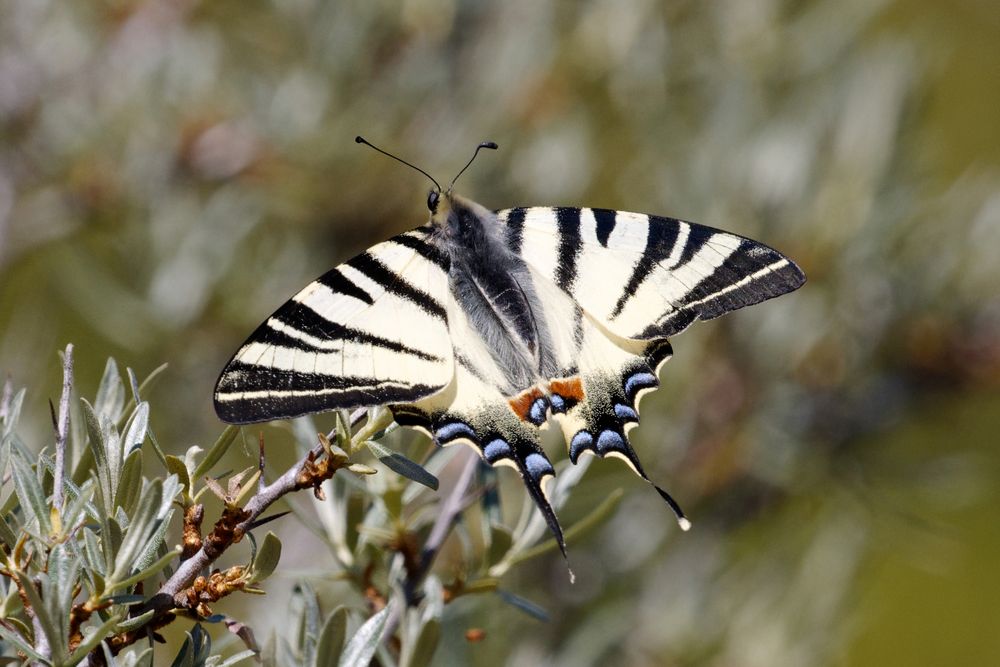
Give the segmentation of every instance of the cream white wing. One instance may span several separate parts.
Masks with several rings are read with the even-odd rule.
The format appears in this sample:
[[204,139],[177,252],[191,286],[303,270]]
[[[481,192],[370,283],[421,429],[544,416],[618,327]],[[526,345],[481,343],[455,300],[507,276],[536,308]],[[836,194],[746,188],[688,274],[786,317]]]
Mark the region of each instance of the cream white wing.
[[665,338],[683,330],[696,319],[709,319],[793,290],[804,284],[805,276],[791,260],[764,244],[723,231],[670,218],[603,209],[534,207],[502,210],[496,213],[505,227],[508,246],[542,275],[559,286],[599,322],[621,337],[646,340]]
[[285,303],[250,336],[222,371],[213,397],[218,416],[228,423],[251,423],[340,408],[372,406],[419,399],[439,391],[453,379],[454,364],[446,311],[449,257],[436,246],[429,227],[421,227],[378,244],[318,278]]

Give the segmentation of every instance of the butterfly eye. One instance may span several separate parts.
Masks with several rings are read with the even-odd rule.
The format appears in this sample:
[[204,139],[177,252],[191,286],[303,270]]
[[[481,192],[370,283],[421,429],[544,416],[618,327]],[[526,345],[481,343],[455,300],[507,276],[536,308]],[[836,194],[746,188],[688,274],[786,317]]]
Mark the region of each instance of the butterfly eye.
[[439,200],[439,192],[433,189],[428,192],[427,204],[429,211],[432,213],[436,212],[436,210]]

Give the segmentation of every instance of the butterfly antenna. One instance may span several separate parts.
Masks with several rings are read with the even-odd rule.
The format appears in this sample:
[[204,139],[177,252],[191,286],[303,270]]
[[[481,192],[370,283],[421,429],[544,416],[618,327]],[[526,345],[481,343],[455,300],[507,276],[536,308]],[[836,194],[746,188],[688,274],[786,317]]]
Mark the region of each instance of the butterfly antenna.
[[448,191],[451,191],[455,183],[462,174],[473,162],[481,149],[486,148],[493,150],[498,149],[498,144],[491,141],[486,141],[479,144],[470,160],[454,178],[449,186]]
[[437,181],[425,171],[414,165],[400,158],[377,147],[359,135],[355,139],[356,143],[364,144],[385,155],[423,174],[433,182],[440,193],[441,187]]

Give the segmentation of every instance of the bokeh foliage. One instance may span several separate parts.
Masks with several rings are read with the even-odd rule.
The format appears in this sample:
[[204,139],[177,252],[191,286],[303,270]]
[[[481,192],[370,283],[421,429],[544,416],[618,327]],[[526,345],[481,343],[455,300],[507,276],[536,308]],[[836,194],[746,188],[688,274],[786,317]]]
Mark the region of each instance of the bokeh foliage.
[[[0,367],[26,386],[24,440],[44,443],[50,432],[45,398],[57,392],[59,360],[51,352],[71,340],[77,344],[81,384],[96,387],[107,354],[143,371],[170,364],[154,394],[156,433],[167,443],[210,441],[219,428],[210,408],[211,385],[228,354],[263,317],[305,282],[369,244],[424,221],[421,178],[351,142],[358,133],[448,178],[480,139],[501,144],[464,176],[460,190],[487,205],[588,204],[678,216],[759,238],[796,258],[811,279],[798,293],[693,329],[678,338],[660,391],[643,401],[643,425],[632,434],[652,476],[682,500],[696,527],[680,537],[657,498],[611,463],[593,467],[562,514],[570,523],[623,487],[622,508],[590,539],[569,545],[578,584],[567,585],[563,563],[512,571],[504,585],[548,609],[547,625],[485,602],[448,605],[438,658],[482,664],[607,664],[879,664],[905,654],[912,665],[999,654],[995,632],[980,630],[990,610],[969,601],[996,590],[998,471],[994,423],[1000,374],[1000,154],[999,24],[990,3],[913,0],[732,0],[717,3],[592,0],[588,2],[414,0],[367,2],[112,1],[83,3],[0,1]],[[324,581],[337,567],[304,557],[287,565]],[[328,580],[314,585],[328,606],[348,600],[351,592]],[[265,436],[290,456],[296,449],[289,429],[270,428]],[[522,493],[501,473],[506,511],[517,510]],[[246,610],[261,628],[279,622],[262,606]],[[317,538],[304,532],[290,535],[309,554]],[[468,643],[462,627],[485,628],[484,641]],[[397,447],[421,447],[395,435]]]

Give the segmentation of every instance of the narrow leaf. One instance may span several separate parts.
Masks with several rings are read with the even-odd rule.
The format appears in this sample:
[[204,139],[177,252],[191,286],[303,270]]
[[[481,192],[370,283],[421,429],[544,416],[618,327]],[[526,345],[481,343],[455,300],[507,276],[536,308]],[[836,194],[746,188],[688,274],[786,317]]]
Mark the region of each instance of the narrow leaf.
[[50,533],[51,529],[49,510],[45,499],[45,495],[35,473],[32,469],[31,465],[18,448],[13,448],[11,462],[11,470],[15,485],[16,492],[27,519],[26,524],[33,519],[37,521],[41,534],[46,535]]
[[135,450],[127,457],[123,466],[115,499],[115,508],[120,507],[128,514],[133,514],[142,486],[142,476],[143,456],[141,450]]
[[224,455],[233,442],[234,442],[239,431],[239,427],[230,425],[225,428],[216,441],[208,451],[194,470],[190,476],[194,479],[199,479],[208,473],[212,468]]
[[109,358],[106,364],[103,376],[99,386],[94,405],[96,413],[107,417],[113,422],[117,422],[121,416],[125,400],[125,391],[116,362],[113,358]]
[[155,615],[156,611],[155,609],[151,609],[138,616],[121,620],[117,623],[117,627],[114,629],[118,632],[130,632],[143,626]]
[[217,667],[228,667],[244,661],[257,655],[257,652],[247,649],[228,658],[224,661],[220,663]]
[[524,598],[507,591],[497,591],[503,601],[511,605],[532,617],[543,622],[548,622],[550,617],[547,611],[538,605]]
[[253,563],[250,583],[257,583],[266,579],[273,573],[280,559],[282,546],[280,541],[270,530],[266,535],[258,550]]
[[150,408],[148,402],[141,402],[133,413],[132,420],[126,433],[124,445],[126,455],[134,449],[141,447],[145,439],[148,428]]
[[188,470],[183,460],[177,456],[171,455],[166,455],[166,468],[169,473],[176,474],[185,492],[190,495],[190,479]]
[[320,633],[315,656],[315,667],[323,667],[334,664],[341,653],[346,635],[347,621],[347,611],[345,607],[339,605],[327,618]]
[[159,559],[147,567],[120,582],[115,583],[117,588],[127,588],[139,582],[144,580],[162,570],[180,555],[180,549],[175,549],[168,552]]
[[405,658],[401,660],[400,667],[426,667],[430,664],[439,643],[441,623],[436,619],[429,619],[422,627],[417,638],[409,649],[404,651]]
[[340,667],[353,667],[359,665],[368,665],[375,653],[377,648],[381,641],[388,620],[390,607],[386,607],[366,621],[358,630],[346,645],[338,663]]
[[439,484],[438,479],[423,467],[399,453],[389,449],[374,441],[366,441],[366,445],[379,460],[390,469],[404,477],[434,490],[438,490]]

